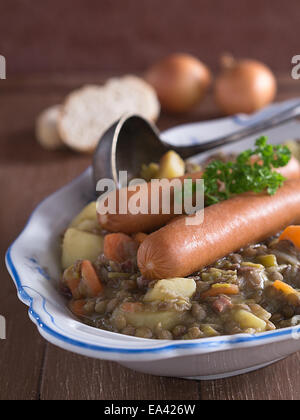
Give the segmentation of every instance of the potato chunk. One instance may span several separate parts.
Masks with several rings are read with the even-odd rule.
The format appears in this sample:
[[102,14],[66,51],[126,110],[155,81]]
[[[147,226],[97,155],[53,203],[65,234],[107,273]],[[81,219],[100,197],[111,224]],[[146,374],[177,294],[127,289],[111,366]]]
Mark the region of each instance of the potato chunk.
[[159,178],[171,178],[183,176],[185,173],[185,163],[177,153],[173,151],[169,151],[161,158],[160,165],[159,174]]
[[265,267],[277,267],[278,265],[276,256],[272,254],[268,254],[270,255],[262,255],[257,258],[261,264]]
[[81,223],[87,220],[94,221],[98,224],[97,218],[96,203],[97,202],[92,202],[86,206],[72,221],[69,227],[71,227],[78,228]]
[[164,279],[160,280],[156,283],[152,289],[148,290],[144,298],[144,302],[149,302],[159,300],[164,301],[178,299],[186,299],[192,297],[196,290],[196,284],[194,280],[189,278],[175,278],[171,279]]
[[69,228],[66,232],[64,236],[62,247],[62,262],[63,270],[74,264],[77,260],[82,259],[86,259],[94,262],[98,256],[103,250],[103,237],[99,235],[94,234],[87,232],[81,231],[75,228]]
[[160,324],[163,329],[171,329],[179,323],[183,322],[186,312],[166,311],[155,311],[147,310],[147,306],[142,305],[140,309],[135,311],[127,310],[121,305],[114,312],[112,316],[112,323],[117,316],[123,315],[128,323],[129,324],[136,328],[143,327],[147,327],[153,329]]
[[256,316],[250,312],[247,311],[243,309],[238,309],[240,310],[234,311],[233,316],[234,320],[239,324],[242,329],[247,329],[251,328],[256,330],[257,332],[261,332],[265,331],[267,326],[266,322]]
[[78,230],[85,231],[89,232],[94,233],[100,232],[100,228],[99,224],[97,220],[86,219],[81,222],[76,227]]

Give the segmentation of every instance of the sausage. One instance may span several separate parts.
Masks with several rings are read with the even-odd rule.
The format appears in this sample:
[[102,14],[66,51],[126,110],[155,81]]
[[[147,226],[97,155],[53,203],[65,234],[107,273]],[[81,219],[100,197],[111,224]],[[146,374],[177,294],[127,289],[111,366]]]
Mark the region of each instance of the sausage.
[[278,168],[276,168],[276,171],[282,174],[285,178],[289,180],[294,179],[300,178],[300,164],[298,160],[293,156],[292,156],[289,162],[286,166]]
[[[122,191],[126,191],[128,199],[127,204],[136,191],[130,191],[126,188],[118,191],[113,191],[111,194],[117,193],[116,197],[117,205],[116,204],[117,214],[110,214],[110,213],[103,215],[98,213],[98,220],[101,227],[110,232],[120,232],[130,234],[141,232],[150,232],[163,226],[171,220],[174,216],[174,210],[172,206],[173,200],[173,191],[171,188],[171,206],[169,214],[162,214],[162,192],[160,189],[159,202],[159,210],[158,214],[151,214],[151,183],[146,183],[139,186],[142,197],[148,197],[148,214],[130,214],[132,213],[122,214],[119,213],[119,199]],[[197,172],[192,174],[188,174],[182,177],[176,178],[183,182],[185,178],[190,178],[194,180],[201,179],[203,172]]]
[[[110,232],[120,232],[128,234],[143,232],[151,232],[165,225],[176,216],[172,207],[171,208],[170,214],[162,214],[162,196],[159,197],[159,214],[151,214],[150,207],[151,187],[151,183],[140,186],[143,197],[148,196],[149,208],[148,214],[121,214],[117,212],[117,214],[106,214],[104,215],[98,214],[99,223],[102,228]],[[288,179],[300,178],[300,165],[297,159],[293,157],[285,167],[275,169]],[[183,182],[185,178],[190,178],[194,180],[201,179],[203,172],[196,172],[198,173],[188,174],[179,178]],[[135,194],[135,192],[131,192],[127,190],[128,200]],[[118,210],[118,204],[120,191],[117,191],[117,208]],[[171,203],[174,201],[171,193]],[[114,192],[111,194],[115,194],[115,190]]]
[[300,223],[300,180],[288,180],[272,197],[266,193],[257,194],[251,193],[245,193],[206,208],[204,212],[204,223],[197,225],[187,225],[187,219],[194,216],[182,216],[166,226],[148,236],[139,247],[137,258],[138,266],[143,276],[148,280],[177,277],[184,277],[247,245],[266,239],[292,223]]

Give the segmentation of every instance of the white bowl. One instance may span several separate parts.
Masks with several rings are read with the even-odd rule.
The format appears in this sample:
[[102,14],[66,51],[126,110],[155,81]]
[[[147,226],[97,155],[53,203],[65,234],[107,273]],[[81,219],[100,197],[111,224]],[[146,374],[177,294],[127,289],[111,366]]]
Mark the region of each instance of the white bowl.
[[[64,349],[90,357],[114,361],[135,370],[156,375],[184,377],[195,379],[210,379],[231,376],[260,368],[300,350],[300,327],[288,328],[260,334],[254,336],[246,335],[225,336],[197,340],[181,341],[177,340],[171,341],[141,339],[104,331],[87,326],[77,321],[67,308],[65,300],[59,293],[56,286],[60,277],[60,236],[69,222],[88,202],[94,196],[91,178],[91,167],[78,178],[43,201],[33,213],[25,229],[7,251],[6,264],[17,288],[19,299],[29,306],[29,315],[43,337],[50,342]],[[173,143],[180,142],[184,139],[193,142],[195,138],[213,136],[223,134],[251,122],[249,118],[239,116],[209,122],[190,124],[169,130],[161,136]],[[272,142],[278,143],[285,139],[297,137],[300,132],[300,123],[291,122],[269,132]],[[253,145],[253,138],[244,142],[225,148],[225,150],[241,150]]]

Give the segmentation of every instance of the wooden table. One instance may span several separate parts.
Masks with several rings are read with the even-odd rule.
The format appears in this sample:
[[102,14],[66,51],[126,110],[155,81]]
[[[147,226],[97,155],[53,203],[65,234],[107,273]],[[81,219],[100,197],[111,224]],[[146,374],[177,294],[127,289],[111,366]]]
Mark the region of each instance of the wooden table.
[[[300,354],[296,354],[281,362],[256,372],[230,379],[202,382],[152,376],[136,373],[111,362],[93,360],[63,351],[44,341],[28,318],[27,309],[16,297],[16,290],[4,266],[4,254],[8,246],[21,230],[32,211],[42,198],[47,196],[82,172],[90,164],[90,157],[78,155],[69,151],[49,152],[42,150],[36,143],[34,135],[34,121],[38,112],[49,105],[59,103],[69,90],[86,82],[100,82],[106,75],[31,75],[0,81],[0,178],[1,192],[0,221],[1,272],[0,314],[5,316],[7,321],[7,340],[0,340],[0,399],[28,399],[32,400],[75,399],[103,400],[130,399],[188,400],[233,399],[300,399]],[[208,98],[206,102],[192,114],[184,117],[163,116],[158,124],[161,129],[183,122],[218,117],[212,99]],[[279,100],[300,96],[300,82],[292,81],[289,76],[279,77]]]

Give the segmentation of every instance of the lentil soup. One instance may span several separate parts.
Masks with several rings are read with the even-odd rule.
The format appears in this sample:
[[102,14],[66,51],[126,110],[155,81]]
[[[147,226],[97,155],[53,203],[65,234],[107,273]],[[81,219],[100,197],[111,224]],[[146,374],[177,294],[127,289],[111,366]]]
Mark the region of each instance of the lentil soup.
[[[297,291],[300,287],[300,253],[290,241],[279,240],[278,236],[259,244],[251,245],[227,256],[187,278],[162,280],[149,282],[140,275],[137,268],[135,255],[120,263],[105,258],[103,253],[99,255],[93,266],[96,275],[101,281],[103,288],[98,295],[93,295],[84,280],[82,261],[78,261],[64,272],[62,284],[63,291],[68,298],[71,311],[83,322],[93,327],[127,335],[152,339],[194,339],[229,334],[247,333],[252,334],[297,325],[300,321],[300,296]],[[276,285],[287,284],[289,293]],[[76,286],[70,286],[76,278]]]

